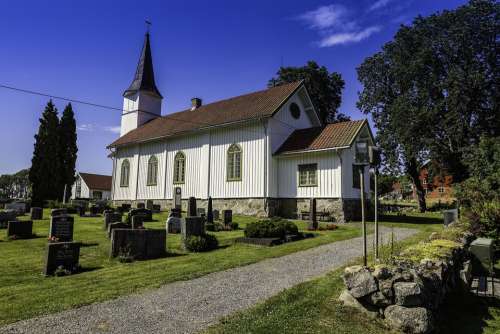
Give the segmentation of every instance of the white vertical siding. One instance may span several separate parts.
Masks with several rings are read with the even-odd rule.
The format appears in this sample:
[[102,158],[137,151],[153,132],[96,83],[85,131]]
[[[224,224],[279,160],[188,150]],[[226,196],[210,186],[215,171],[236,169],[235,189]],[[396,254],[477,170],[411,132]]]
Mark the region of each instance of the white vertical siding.
[[[134,200],[136,195],[136,187],[137,183],[136,180],[137,170],[138,154],[138,150],[137,146],[131,146],[123,148],[117,148],[115,156],[115,169],[114,173],[115,177],[113,181],[113,200]],[[121,165],[126,158],[130,164],[129,181],[129,185],[126,187],[120,187],[121,171]]]
[[[278,195],[282,198],[307,198],[311,197],[322,198],[337,198],[341,197],[341,165],[339,157],[335,151],[328,151],[326,152],[309,153],[294,156],[280,157],[277,161],[279,171],[278,176]],[[317,177],[318,186],[313,187],[299,187],[298,182],[298,166],[302,164],[311,164],[314,163],[318,164]]]
[[[137,192],[137,199],[159,199],[163,198],[165,184],[164,179],[165,170],[163,169],[165,157],[165,143],[158,141],[160,142],[155,142],[141,145],[140,152],[141,150],[141,155],[139,163],[139,168]],[[157,159],[158,163],[157,180],[156,185],[147,185],[147,176],[149,159],[154,155]]]

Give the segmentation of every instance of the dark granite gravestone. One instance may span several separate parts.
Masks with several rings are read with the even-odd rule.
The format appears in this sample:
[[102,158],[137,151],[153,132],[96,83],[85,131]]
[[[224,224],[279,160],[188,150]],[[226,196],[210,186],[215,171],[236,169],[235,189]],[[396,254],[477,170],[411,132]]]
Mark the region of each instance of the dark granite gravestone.
[[161,257],[165,255],[166,237],[166,230],[136,229],[122,229],[118,228],[112,230],[111,245],[111,257],[116,257],[122,255],[130,256],[136,259],[151,259]]
[[25,202],[11,202],[13,203],[9,203],[5,204],[5,209],[12,210],[14,210],[17,214],[18,215],[23,215],[26,213],[27,205]]
[[135,229],[144,228],[145,215],[139,214],[137,215],[133,215],[131,218],[131,223],[132,229]]
[[160,213],[161,211],[161,205],[157,204],[153,204],[152,209],[153,212],[156,213]]
[[170,211],[169,217],[172,217],[181,218],[181,210],[176,208],[171,208],[171,213]]
[[205,208],[197,208],[197,216],[205,216]]
[[101,210],[102,209],[98,206],[94,205],[92,205],[89,210],[90,211],[90,215],[92,216],[96,216],[100,214]]
[[54,243],[48,243],[47,247],[46,258],[46,262],[44,272],[45,276],[53,275],[58,268],[64,269],[70,273],[73,273],[79,270],[79,260],[80,248],[81,244],[76,242],[56,242]]
[[85,216],[85,212],[86,210],[84,206],[76,206],[77,214],[81,217]]
[[9,221],[13,221],[17,220],[17,216],[15,211],[13,210],[3,210],[5,211],[0,211],[0,229],[6,229]]
[[152,216],[152,212],[149,210],[144,208],[142,209],[134,209],[130,210],[127,216],[127,223],[131,223],[131,217],[135,215],[141,215],[145,216],[144,220],[145,222],[152,221],[153,221]]
[[149,210],[153,210],[153,208],[154,202],[152,200],[148,200],[146,201],[146,205],[145,207]]
[[145,203],[139,202],[138,204],[137,202],[136,208],[139,209],[145,209]]
[[31,210],[31,220],[39,220],[43,219],[43,208],[39,207],[32,207]]
[[212,198],[210,197],[208,198],[207,211],[207,223],[209,224],[213,224],[214,220],[213,213]]
[[197,207],[196,198],[194,197],[189,197],[188,202],[187,212],[187,216],[192,217],[198,216],[197,215]]
[[224,215],[223,221],[224,225],[228,225],[232,223],[232,210],[223,210],[223,217]]
[[182,198],[181,194],[182,192],[181,187],[175,187],[174,190],[174,208],[179,210],[180,211],[182,207]]
[[310,205],[309,222],[308,229],[314,230],[318,229],[317,213],[316,206],[316,199],[314,198],[313,197],[310,201]]
[[176,217],[172,216],[168,218],[166,224],[166,229],[168,233],[174,233],[172,234],[180,233],[181,231],[181,223],[182,219],[180,217]]
[[110,223],[121,222],[122,220],[122,214],[118,212],[108,212],[104,213],[104,229],[107,230],[107,228]]
[[62,216],[55,216],[51,217],[49,233],[49,238],[57,241],[64,242],[73,240],[74,220],[73,216],[64,215]]
[[122,212],[126,212],[130,211],[131,207],[131,204],[123,203],[122,205],[121,203],[120,210]]
[[118,223],[110,223],[108,226],[107,234],[109,239],[111,237],[113,229],[132,229],[131,224],[129,224],[121,222],[116,222]]
[[218,221],[220,219],[220,215],[219,210],[213,210],[213,219]]
[[204,220],[202,217],[198,217],[194,216],[195,217],[187,217],[181,220],[181,234],[183,239],[184,239],[190,236],[200,236],[205,234],[205,225]]
[[32,238],[33,236],[32,229],[33,225],[33,221],[9,221],[8,224],[7,233],[7,237],[11,238],[22,239]]
[[51,212],[51,217],[56,216],[60,216],[67,215],[67,209],[63,208],[58,208],[60,209],[52,209]]

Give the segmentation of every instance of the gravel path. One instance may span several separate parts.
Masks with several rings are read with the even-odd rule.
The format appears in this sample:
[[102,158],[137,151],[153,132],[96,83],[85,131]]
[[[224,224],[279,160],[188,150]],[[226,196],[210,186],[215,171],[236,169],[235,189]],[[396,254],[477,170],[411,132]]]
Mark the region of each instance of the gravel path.
[[[257,263],[220,272],[216,272],[196,279],[168,284],[158,289],[144,293],[126,296],[105,302],[94,304],[51,315],[31,319],[0,327],[0,333],[195,333],[217,322],[220,318],[236,311],[248,308],[267,299],[285,289],[324,274],[347,263],[361,255],[362,238],[356,238],[325,245],[277,258],[268,259]],[[415,234],[416,230],[398,228],[394,230],[396,240],[401,240]],[[390,230],[382,227],[383,241],[389,240]]]

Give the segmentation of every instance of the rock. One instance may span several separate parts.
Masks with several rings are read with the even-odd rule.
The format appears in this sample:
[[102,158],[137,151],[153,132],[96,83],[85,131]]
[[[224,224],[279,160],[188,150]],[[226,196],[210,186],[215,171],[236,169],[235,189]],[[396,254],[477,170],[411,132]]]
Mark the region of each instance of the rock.
[[411,334],[426,334],[431,332],[433,328],[430,312],[424,307],[409,308],[397,305],[391,305],[385,309],[384,314],[386,320],[390,327],[396,330]]
[[375,306],[384,308],[392,304],[391,298],[386,296],[382,292],[378,291],[371,294],[367,297],[365,297],[367,302]]
[[418,306],[422,305],[422,291],[419,284],[412,282],[398,282],[393,285],[395,297],[395,303],[398,305],[410,307],[411,306]]
[[345,306],[352,307],[367,315],[372,319],[374,319],[378,317],[379,316],[379,312],[375,308],[371,309],[368,309],[349,293],[349,291],[345,290],[340,294],[338,300],[342,302]]
[[393,295],[394,296],[392,287],[393,285],[393,281],[392,279],[389,279],[385,280],[380,280],[378,284],[379,284],[379,289],[382,294],[384,294],[385,297],[391,300],[392,300]]
[[373,272],[373,276],[378,279],[386,279],[392,276],[392,275],[389,268],[387,266],[383,265],[376,265],[375,268]]
[[378,290],[377,285],[375,279],[367,268],[360,266],[354,266],[352,267],[347,267],[344,272],[343,279],[345,284],[349,291],[352,296],[356,298],[360,298],[365,296]]
[[472,267],[470,259],[469,261],[464,262],[463,267],[459,274],[462,282],[466,287],[469,287],[471,283],[472,275]]

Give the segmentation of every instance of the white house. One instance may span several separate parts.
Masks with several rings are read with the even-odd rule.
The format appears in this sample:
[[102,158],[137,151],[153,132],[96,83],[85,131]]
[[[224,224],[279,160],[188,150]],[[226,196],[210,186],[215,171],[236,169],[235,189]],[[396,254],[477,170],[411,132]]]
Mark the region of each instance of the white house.
[[[310,198],[317,198],[318,211],[328,211],[339,220],[351,219],[359,206],[359,178],[354,160],[355,153],[354,144],[359,140],[373,145],[373,136],[366,120],[324,125],[320,121],[303,82],[296,82],[203,105],[201,99],[193,97],[190,109],[162,116],[161,111],[162,96],[155,84],[149,38],[147,33],[133,83],[124,93],[124,104],[121,123],[121,137],[108,146],[113,160],[112,200],[117,203],[134,203],[152,200],[163,207],[172,207],[174,187],[181,187],[183,200],[194,195],[203,207],[210,196],[216,209],[230,208],[236,213],[262,216],[279,215],[287,216],[308,209]],[[369,175],[365,167],[365,192],[369,193]]]
[[111,199],[112,177],[107,175],[92,174],[88,173],[82,173],[77,173],[75,182],[72,187],[71,199],[90,199],[107,200]]

